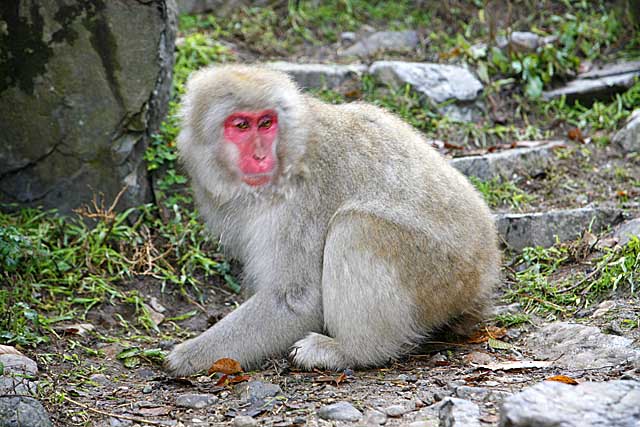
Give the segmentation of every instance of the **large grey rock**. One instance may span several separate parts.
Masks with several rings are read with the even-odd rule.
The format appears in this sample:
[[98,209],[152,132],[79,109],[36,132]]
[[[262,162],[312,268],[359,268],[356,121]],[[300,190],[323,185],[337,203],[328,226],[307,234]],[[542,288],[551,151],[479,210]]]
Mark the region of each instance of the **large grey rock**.
[[614,208],[585,207],[576,209],[559,210],[537,213],[514,214],[510,213],[495,214],[494,217],[499,234],[505,244],[513,249],[518,250],[531,246],[538,246],[549,247],[556,243],[556,239],[563,241],[573,240],[579,237],[583,231],[589,228],[595,233],[599,232],[608,227],[620,223],[624,218],[621,210]]
[[336,421],[351,421],[351,422],[360,420],[363,416],[361,412],[347,402],[337,402],[337,403],[321,407],[318,411],[318,415],[321,419]]
[[350,81],[358,80],[367,70],[367,66],[363,64],[344,65],[332,64],[300,64],[284,62],[275,62],[266,64],[270,67],[285,72],[291,76],[301,88],[305,89],[310,88],[325,88],[334,89]]
[[602,333],[597,327],[561,322],[554,322],[536,331],[527,341],[527,348],[538,359],[545,359],[552,360],[554,366],[575,370],[584,369],[595,369],[610,366],[617,366],[628,363],[640,364],[640,350],[633,346],[633,341],[624,337]]
[[566,144],[562,141],[552,141],[548,143],[537,147],[527,148],[517,148],[494,153],[489,153],[484,155],[455,158],[450,161],[451,165],[467,176],[473,176],[486,181],[496,177],[500,177],[510,179],[517,175],[524,176],[533,175],[545,170],[554,158],[552,151]]
[[548,91],[543,92],[543,96],[546,100],[556,98],[564,95],[570,101],[578,100],[584,103],[592,102],[596,99],[606,99],[633,86],[638,76],[640,76],[640,61],[624,62],[614,64],[609,64],[604,66],[579,75],[576,79],[569,82],[564,86]]
[[418,47],[419,39],[417,32],[413,31],[384,31],[371,34],[362,40],[357,42],[339,54],[343,56],[349,56],[368,57],[387,52],[409,52],[414,50]]
[[640,152],[640,109],[636,109],[628,119],[624,127],[615,134],[613,138],[613,142],[622,148],[627,153],[636,153]]
[[39,401],[31,397],[19,396],[0,396],[0,427],[51,427],[52,424],[45,409]]
[[102,193],[110,203],[124,186],[128,187],[119,207],[136,205],[149,200],[150,190],[143,156],[149,135],[157,129],[166,111],[171,84],[175,30],[175,0],[158,0],[125,2],[101,0],[82,2],[67,0],[27,0],[19,2],[4,2],[0,10],[0,200],[56,208],[66,211],[90,201],[94,192]]
[[470,401],[462,399],[450,397],[446,397],[443,401],[440,407],[439,416],[441,427],[480,427],[480,411],[478,405]]
[[477,108],[474,104],[483,88],[482,83],[467,69],[459,66],[438,64],[395,61],[379,61],[373,63],[368,71],[380,81],[393,86],[403,86],[408,83],[417,92],[432,102],[438,104],[448,101],[453,101],[450,105],[440,107],[440,112],[459,120],[471,120],[473,113]]
[[527,389],[505,400],[500,415],[499,427],[635,427],[640,425],[640,382],[634,381],[613,381],[601,383],[585,383],[574,386],[556,382],[546,381]]
[[634,236],[640,238],[640,218],[636,218],[625,222],[619,225],[614,231],[613,235],[619,245],[622,246],[626,245],[631,239]]

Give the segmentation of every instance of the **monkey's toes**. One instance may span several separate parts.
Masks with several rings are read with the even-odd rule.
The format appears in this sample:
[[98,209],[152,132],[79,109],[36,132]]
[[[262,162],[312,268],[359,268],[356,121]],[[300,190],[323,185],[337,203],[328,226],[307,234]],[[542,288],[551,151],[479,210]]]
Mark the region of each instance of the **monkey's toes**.
[[192,358],[189,353],[185,348],[183,343],[174,348],[165,359],[164,364],[165,369],[173,376],[185,376],[193,374],[200,370],[192,364]]
[[347,359],[341,351],[339,343],[333,338],[321,334],[311,333],[308,336],[298,341],[293,345],[290,353],[290,357],[297,366],[309,370],[316,368],[338,370],[349,368]]

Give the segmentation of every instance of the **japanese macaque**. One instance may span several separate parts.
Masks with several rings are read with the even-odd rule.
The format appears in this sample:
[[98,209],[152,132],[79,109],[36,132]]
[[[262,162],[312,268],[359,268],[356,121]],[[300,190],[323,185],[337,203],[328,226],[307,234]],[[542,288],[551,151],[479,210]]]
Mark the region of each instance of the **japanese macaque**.
[[501,271],[496,233],[490,211],[468,180],[446,162],[415,130],[392,114],[366,103],[330,105],[301,93],[286,74],[258,66],[227,65],[198,70],[189,80],[182,108],[183,127],[178,139],[179,154],[191,178],[198,207],[212,233],[219,237],[225,252],[244,263],[244,283],[252,294],[245,303],[202,334],[175,347],[166,359],[167,369],[178,376],[207,369],[216,360],[227,356],[240,362],[245,369],[258,367],[269,357],[289,353],[294,364],[303,368],[337,369],[377,366],[405,353],[436,327],[449,326],[462,330],[480,320]]

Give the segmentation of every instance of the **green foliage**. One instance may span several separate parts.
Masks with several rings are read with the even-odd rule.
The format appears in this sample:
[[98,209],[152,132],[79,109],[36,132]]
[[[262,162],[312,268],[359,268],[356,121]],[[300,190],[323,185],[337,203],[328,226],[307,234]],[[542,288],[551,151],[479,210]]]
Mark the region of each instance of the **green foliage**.
[[180,27],[184,32],[205,31],[214,39],[231,39],[243,43],[246,48],[256,53],[267,56],[275,54],[282,55],[289,53],[295,48],[306,43],[319,44],[335,42],[342,31],[358,31],[363,25],[379,25],[392,30],[412,29],[418,26],[426,27],[431,24],[429,11],[425,8],[416,8],[413,2],[406,0],[391,2],[370,2],[362,0],[331,0],[319,2],[299,1],[299,8],[295,8],[295,2],[290,2],[287,11],[278,11],[269,7],[245,7],[232,11],[228,16],[218,17],[214,15],[180,16]]
[[506,313],[495,316],[495,320],[498,325],[509,328],[517,326],[522,324],[529,323],[531,320],[529,315],[525,313]]
[[518,211],[522,211],[527,205],[535,200],[535,197],[526,193],[519,188],[511,181],[502,180],[498,177],[492,179],[488,181],[482,181],[475,177],[469,177],[474,185],[483,196],[485,200],[490,207],[495,208],[503,206],[507,206]]
[[541,312],[553,315],[560,313],[569,315],[582,308],[590,306],[622,288],[635,296],[637,280],[640,275],[640,240],[636,237],[624,246],[608,249],[591,261],[593,268],[589,274],[560,274],[561,268],[572,261],[570,246],[559,245],[546,249],[540,247],[525,248],[521,256],[516,259],[513,276],[515,280],[504,297],[509,301],[519,301],[527,312]]
[[[516,78],[524,84],[524,94],[531,99],[541,98],[543,88],[555,80],[561,80],[575,76],[582,60],[593,60],[601,57],[603,52],[614,44],[621,37],[621,24],[616,12],[608,10],[603,4],[596,11],[589,7],[583,7],[580,3],[568,6],[570,11],[562,15],[554,15],[549,18],[548,25],[552,28],[549,33],[533,27],[533,31],[542,36],[554,36],[557,41],[540,46],[533,52],[520,52],[509,49],[505,51],[494,46],[490,51],[487,59],[480,55],[479,67],[481,76],[486,82],[492,77],[510,76]],[[467,42],[463,41],[457,45],[468,56],[472,56]]]
[[571,125],[580,129],[601,130],[614,131],[640,104],[640,80],[625,92],[617,95],[613,101],[608,102],[596,101],[590,106],[584,106],[577,102],[573,104],[567,103],[564,97],[549,101],[542,104],[541,108],[546,116],[565,121]]
[[194,33],[184,37],[181,44],[177,48],[176,59],[174,69],[174,90],[179,96],[183,91],[183,86],[191,72],[204,66],[217,62],[227,62],[233,58],[231,51],[225,46],[216,41],[216,39],[201,33]]
[[174,206],[173,216],[165,221],[161,220],[156,208],[148,205],[117,214],[107,211],[84,211],[74,217],[58,217],[54,211],[44,212],[33,209],[23,209],[16,213],[0,213],[0,246],[3,256],[0,280],[8,285],[0,289],[0,342],[27,344],[36,344],[46,339],[42,335],[53,323],[84,316],[88,310],[100,303],[118,302],[131,305],[135,308],[139,325],[146,329],[156,329],[141,298],[135,291],[124,291],[117,286],[124,281],[150,276],[163,283],[175,285],[184,291],[187,285],[198,291],[201,278],[221,276],[232,289],[238,290],[238,285],[229,273],[229,266],[223,259],[217,260],[208,257],[216,252],[217,247],[205,237],[204,231],[195,211]]

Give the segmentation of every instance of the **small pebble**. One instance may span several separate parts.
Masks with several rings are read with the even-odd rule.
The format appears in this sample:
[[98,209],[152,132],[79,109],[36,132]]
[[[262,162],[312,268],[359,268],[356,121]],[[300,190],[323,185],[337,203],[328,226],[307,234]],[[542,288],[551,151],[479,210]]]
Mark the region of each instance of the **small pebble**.
[[362,417],[362,413],[349,403],[344,401],[321,407],[318,411],[319,417],[326,420],[343,421],[359,421]]
[[236,416],[233,421],[233,426],[236,427],[251,427],[256,426],[258,425],[257,420],[256,421],[253,417],[247,416]]

